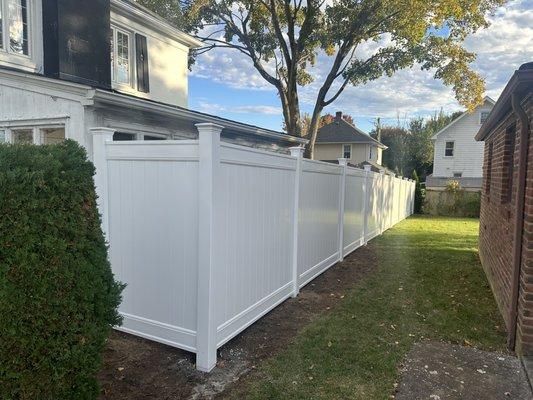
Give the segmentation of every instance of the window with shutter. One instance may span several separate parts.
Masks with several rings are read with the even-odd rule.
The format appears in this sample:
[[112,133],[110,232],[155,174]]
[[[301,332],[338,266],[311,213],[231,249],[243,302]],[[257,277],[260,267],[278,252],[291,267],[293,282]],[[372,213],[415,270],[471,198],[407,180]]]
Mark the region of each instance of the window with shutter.
[[150,89],[149,80],[148,52],[147,45],[147,38],[144,36],[139,34],[135,34],[136,44],[136,54],[137,76],[137,90],[141,92],[148,93]]

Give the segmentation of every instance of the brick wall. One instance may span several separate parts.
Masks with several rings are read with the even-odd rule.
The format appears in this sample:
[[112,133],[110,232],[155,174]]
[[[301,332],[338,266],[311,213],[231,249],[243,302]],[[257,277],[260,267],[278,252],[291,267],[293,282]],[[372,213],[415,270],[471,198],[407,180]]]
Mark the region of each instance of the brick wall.
[[[479,250],[482,264],[508,329],[511,324],[510,312],[513,270],[513,251],[516,191],[521,126],[515,114],[511,113],[488,138],[485,143],[484,158],[484,177],[482,193],[480,220],[480,235]],[[520,287],[518,341],[517,350],[526,354],[533,354],[533,140],[529,140],[529,145],[525,219],[523,242],[522,270]],[[527,102],[528,112],[532,116],[533,108],[531,99]]]
[[[529,139],[528,161],[524,217],[524,226],[522,242],[522,257],[520,283],[518,314],[517,349],[520,354],[533,355],[533,139]],[[529,120],[533,122],[533,99],[531,96],[525,107]],[[530,137],[531,135],[531,123],[530,125]]]

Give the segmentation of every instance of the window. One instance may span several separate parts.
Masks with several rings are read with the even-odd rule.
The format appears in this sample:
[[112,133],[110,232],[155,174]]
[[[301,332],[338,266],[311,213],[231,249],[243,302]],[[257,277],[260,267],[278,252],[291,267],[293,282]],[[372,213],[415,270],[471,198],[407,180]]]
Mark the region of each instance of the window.
[[131,141],[136,140],[136,136],[135,134],[120,132],[115,132],[113,135],[113,141]]
[[11,128],[4,130],[0,130],[0,143],[5,142],[5,143],[22,144],[38,144],[36,145],[45,144],[54,144],[62,142],[65,138],[65,126],[50,126],[36,126],[30,127],[26,126],[22,127]]
[[33,142],[33,129],[16,129],[11,131],[12,141],[12,143],[17,144],[32,144]]
[[41,128],[40,131],[40,143],[45,145],[50,144],[56,144],[62,142],[65,138],[65,132],[64,128]]
[[487,119],[490,113],[489,111],[481,111],[480,114],[480,124],[483,124]]
[[110,39],[111,61],[111,71],[112,81],[116,84],[130,87],[144,93],[148,93],[150,88],[149,81],[149,69],[147,39],[145,36],[123,29],[112,27]]
[[447,141],[445,144],[445,157],[453,157],[454,155],[454,142],[452,141]]
[[461,178],[462,176],[462,172],[454,172],[453,175],[454,178]]
[[373,148],[374,147],[370,146],[369,155],[369,160],[372,160],[373,156]]
[[144,135],[144,140],[147,141],[153,141],[166,140],[166,137],[160,136],[148,135]]
[[351,145],[347,144],[349,145],[343,145],[343,158],[350,159],[351,159],[351,149],[352,151]]
[[29,32],[28,21],[29,17],[28,0],[0,0],[0,50],[10,53],[27,56],[29,55]]
[[115,83],[127,85],[131,85],[131,76],[130,53],[130,35],[123,31],[113,28],[112,29],[111,53],[112,67],[112,79]]

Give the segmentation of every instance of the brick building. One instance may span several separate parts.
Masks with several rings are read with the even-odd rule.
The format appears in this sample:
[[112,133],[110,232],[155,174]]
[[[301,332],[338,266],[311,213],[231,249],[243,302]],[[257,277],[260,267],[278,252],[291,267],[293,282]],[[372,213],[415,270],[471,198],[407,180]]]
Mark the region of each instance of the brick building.
[[524,356],[533,356],[533,141],[530,137],[533,114],[533,62],[522,65],[514,74],[508,83],[487,119],[476,136],[476,140],[485,142],[479,249],[481,261],[506,324],[509,348]]

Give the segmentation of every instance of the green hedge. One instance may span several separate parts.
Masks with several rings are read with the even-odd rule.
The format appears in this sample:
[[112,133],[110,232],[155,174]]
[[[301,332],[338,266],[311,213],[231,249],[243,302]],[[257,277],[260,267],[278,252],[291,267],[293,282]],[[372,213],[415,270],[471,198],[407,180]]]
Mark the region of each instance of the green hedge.
[[0,399],[93,399],[98,396],[99,388],[95,376],[101,366],[101,353],[111,326],[121,322],[117,311],[123,286],[115,281],[107,257],[107,249],[100,226],[93,180],[94,167],[87,159],[85,151],[72,140],[61,144],[46,146],[20,145],[0,145],[0,301]]

